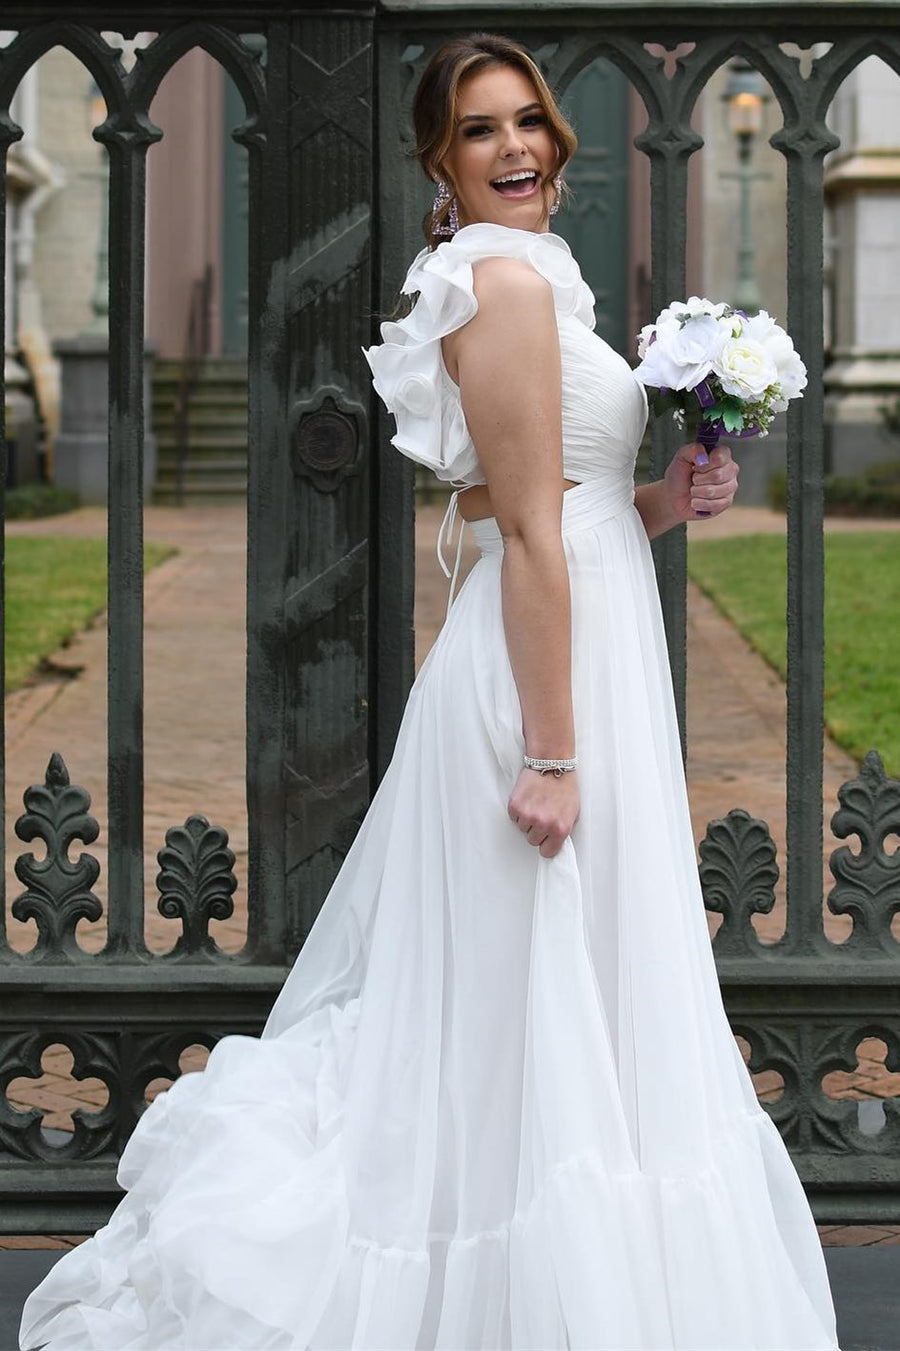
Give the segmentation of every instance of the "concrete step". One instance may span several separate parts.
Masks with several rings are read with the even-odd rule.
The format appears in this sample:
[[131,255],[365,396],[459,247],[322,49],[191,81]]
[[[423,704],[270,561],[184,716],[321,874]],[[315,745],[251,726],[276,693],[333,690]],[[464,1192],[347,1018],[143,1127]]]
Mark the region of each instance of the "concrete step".
[[[222,380],[247,381],[247,359],[228,357],[208,357],[201,360],[198,367],[198,373],[201,379],[213,378]],[[165,359],[155,361],[153,368],[153,382],[181,381],[186,364],[181,360]]]
[[[248,426],[248,411],[246,406],[227,407],[219,403],[205,407],[193,405],[188,409],[187,424],[189,429],[194,428],[205,431],[213,431],[219,429],[229,432],[241,431],[246,437]],[[153,428],[158,436],[165,432],[174,433],[181,422],[174,407],[167,407],[153,411]]]
[[[825,1256],[837,1313],[839,1345],[843,1351],[900,1351],[900,1247],[825,1248]],[[63,1254],[58,1251],[4,1251],[0,1252],[0,1348],[4,1351],[13,1351],[17,1344],[17,1330],[25,1298]],[[758,1298],[765,1298],[765,1291],[759,1291]]]
[[[246,486],[247,476],[246,460],[242,463],[225,460],[189,461],[184,467],[184,485],[206,486],[211,483],[222,484],[239,483]],[[177,465],[173,464],[159,465],[156,480],[157,487],[177,485],[178,475]]]
[[[225,383],[209,382],[197,386],[191,391],[189,403],[192,408],[214,409],[221,407],[246,409],[248,405],[248,394],[246,382]],[[175,385],[167,386],[153,386],[153,408],[161,412],[178,406],[179,398],[179,387]]]
[[[213,502],[247,495],[248,405],[246,361],[233,358],[207,358],[199,365],[187,412],[187,446],[182,448],[179,438],[179,399],[184,370],[182,361],[156,362],[153,380],[152,426],[157,439],[158,457],[153,499],[157,503],[181,501],[190,503]],[[185,458],[179,473],[179,459]]]
[[[248,445],[248,437],[246,429],[216,429],[190,428],[187,449],[190,457],[201,456],[208,452],[246,457]],[[178,450],[178,442],[173,429],[162,429],[156,433],[159,451],[176,454]]]

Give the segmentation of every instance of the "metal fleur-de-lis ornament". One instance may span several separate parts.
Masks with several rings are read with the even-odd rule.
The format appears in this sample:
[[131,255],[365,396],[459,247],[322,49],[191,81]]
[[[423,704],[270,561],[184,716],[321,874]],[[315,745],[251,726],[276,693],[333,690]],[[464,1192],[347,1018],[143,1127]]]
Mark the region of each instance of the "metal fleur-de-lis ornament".
[[238,884],[234,872],[235,855],[228,845],[228,835],[224,829],[210,825],[205,816],[191,815],[184,824],[167,830],[165,845],[157,855],[160,866],[157,883],[160,894],[158,908],[163,917],[182,920],[183,932],[170,956],[179,958],[186,955],[215,955],[218,949],[208,931],[209,921],[230,918],[234,911],[233,894]]
[[17,837],[28,844],[37,838],[46,846],[45,858],[39,859],[31,852],[21,854],[15,861],[15,874],[27,889],[13,901],[12,914],[19,921],[35,920],[39,938],[29,960],[86,958],[76,941],[75,930],[81,920],[96,921],[102,914],[102,904],[92,889],[100,874],[100,863],[86,851],[70,858],[69,849],[76,840],[90,846],[100,835],[97,820],[90,815],[91,795],[83,788],[70,782],[69,773],[60,754],[51,755],[43,784],[30,786],[24,794],[25,811],[14,824]]

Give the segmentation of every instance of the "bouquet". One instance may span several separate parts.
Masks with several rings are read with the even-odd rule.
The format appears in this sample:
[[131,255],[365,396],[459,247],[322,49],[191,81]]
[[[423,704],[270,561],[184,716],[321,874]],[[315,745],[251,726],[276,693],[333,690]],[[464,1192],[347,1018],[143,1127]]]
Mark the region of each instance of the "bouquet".
[[708,452],[723,434],[741,438],[767,434],[775,414],[787,408],[789,399],[799,397],[807,382],[806,368],[786,331],[764,310],[751,316],[726,304],[691,296],[686,302],[674,302],[661,312],[654,324],[643,327],[638,339],[639,365],[634,372],[639,381],[655,392],[654,403],[657,414],[670,409],[681,430],[689,428]]

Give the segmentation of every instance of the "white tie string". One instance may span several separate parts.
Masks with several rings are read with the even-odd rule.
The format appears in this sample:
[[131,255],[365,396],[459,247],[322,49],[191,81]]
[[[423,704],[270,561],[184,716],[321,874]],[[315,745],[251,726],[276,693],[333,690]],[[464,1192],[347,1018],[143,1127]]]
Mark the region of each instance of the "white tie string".
[[452,544],[452,531],[458,515],[458,497],[461,490],[456,490],[451,493],[438,535],[436,550],[438,560],[445,577],[450,578],[450,584],[445,619],[449,616],[461,562],[463,534],[466,523],[465,518],[459,517],[460,523],[457,540],[456,556],[452,575],[445,562],[441,546],[446,532],[447,544]]

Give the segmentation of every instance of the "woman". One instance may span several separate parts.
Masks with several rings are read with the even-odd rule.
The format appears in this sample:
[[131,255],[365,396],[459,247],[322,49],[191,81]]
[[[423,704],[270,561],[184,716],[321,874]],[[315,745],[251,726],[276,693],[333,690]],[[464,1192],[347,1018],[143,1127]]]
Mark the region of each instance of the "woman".
[[260,1039],[225,1038],[202,1074],[181,1079],[146,1111],[123,1156],[119,1178],[129,1191],[107,1227],[62,1260],[25,1307],[21,1345],[61,1351],[224,1351],[583,1348],[593,1351],[833,1351],[837,1341],[822,1254],[804,1195],[776,1128],[759,1106],[723,1011],[699,890],[649,536],[730,505],[738,476],[727,451],[683,446],[661,482],[634,490],[632,472],[648,409],[627,364],[593,333],[592,298],[565,243],[547,230],[575,139],[528,55],[506,39],[479,35],[445,45],[425,72],[415,104],[420,163],[444,185],[404,289],[420,296],[406,320],[382,326],[383,344],[367,351],[377,388],[397,418],[397,448],[462,486],[456,505],[483,550],[413,686],[391,765]]

